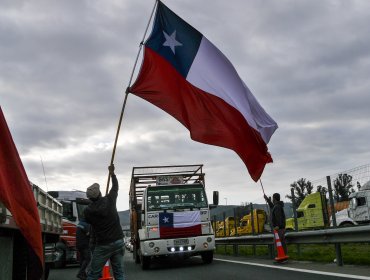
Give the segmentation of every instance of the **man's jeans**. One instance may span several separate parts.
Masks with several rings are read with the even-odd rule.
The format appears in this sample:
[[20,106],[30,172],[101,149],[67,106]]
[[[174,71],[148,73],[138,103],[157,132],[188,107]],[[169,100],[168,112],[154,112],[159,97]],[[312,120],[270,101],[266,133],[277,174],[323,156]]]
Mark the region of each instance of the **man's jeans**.
[[98,280],[101,276],[103,267],[109,259],[113,270],[114,278],[116,280],[124,280],[123,262],[124,248],[124,244],[122,238],[116,241],[108,244],[102,245],[96,245],[95,249],[94,249],[92,258],[91,262],[91,266],[90,270],[88,274],[88,280]]

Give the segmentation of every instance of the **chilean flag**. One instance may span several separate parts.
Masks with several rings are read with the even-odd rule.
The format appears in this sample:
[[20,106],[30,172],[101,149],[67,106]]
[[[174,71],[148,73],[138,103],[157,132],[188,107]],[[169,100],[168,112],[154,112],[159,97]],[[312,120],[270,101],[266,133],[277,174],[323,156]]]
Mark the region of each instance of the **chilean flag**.
[[234,150],[244,162],[253,180],[257,181],[260,177],[266,164],[273,161],[266,146],[278,125],[264,110],[241,79],[232,64],[218,49],[199,32],[179,17],[159,0],[152,32],[145,44],[144,59],[138,78],[130,89],[130,92],[144,99],[165,111],[174,117],[188,129],[193,140]]
[[201,226],[200,211],[187,211],[187,212],[159,213],[159,222],[160,238],[178,238],[185,237],[198,236],[202,234]]

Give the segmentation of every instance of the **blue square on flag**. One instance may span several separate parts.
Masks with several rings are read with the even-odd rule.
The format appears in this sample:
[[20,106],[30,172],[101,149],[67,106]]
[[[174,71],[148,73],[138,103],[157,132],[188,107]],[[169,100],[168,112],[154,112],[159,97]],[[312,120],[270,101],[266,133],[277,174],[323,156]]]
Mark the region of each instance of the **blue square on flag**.
[[173,213],[159,213],[159,223],[160,227],[173,227]]

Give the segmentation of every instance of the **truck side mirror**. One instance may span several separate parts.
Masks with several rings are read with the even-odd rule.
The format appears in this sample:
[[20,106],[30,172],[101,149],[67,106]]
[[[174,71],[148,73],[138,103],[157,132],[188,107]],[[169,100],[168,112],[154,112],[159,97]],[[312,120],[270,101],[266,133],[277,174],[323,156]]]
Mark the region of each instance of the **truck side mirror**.
[[213,191],[213,203],[214,205],[218,205],[219,201],[219,192],[217,191]]

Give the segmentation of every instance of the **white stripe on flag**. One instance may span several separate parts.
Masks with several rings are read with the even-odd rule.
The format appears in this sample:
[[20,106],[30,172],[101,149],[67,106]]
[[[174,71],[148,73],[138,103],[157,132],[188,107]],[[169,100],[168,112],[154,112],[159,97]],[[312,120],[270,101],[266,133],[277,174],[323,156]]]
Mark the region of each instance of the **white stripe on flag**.
[[201,219],[200,218],[200,211],[188,211],[186,212],[174,212],[173,215],[173,224],[174,228],[181,228],[194,226],[200,224]]

